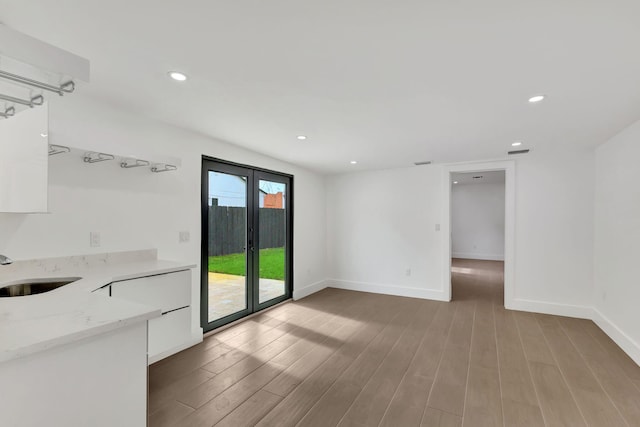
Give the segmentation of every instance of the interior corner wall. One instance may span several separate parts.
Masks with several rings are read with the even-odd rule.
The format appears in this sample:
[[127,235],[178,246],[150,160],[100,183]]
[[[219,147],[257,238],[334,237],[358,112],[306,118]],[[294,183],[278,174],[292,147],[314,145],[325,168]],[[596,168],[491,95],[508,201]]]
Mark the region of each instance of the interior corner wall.
[[640,120],[604,144],[596,149],[595,234],[594,268],[595,286],[595,322],[626,351],[636,362],[640,365],[640,312],[637,307],[640,300],[640,289],[636,264],[640,258],[640,190],[638,180],[640,150]]
[[[49,214],[0,214],[0,252],[17,260],[83,254],[157,248],[160,257],[197,264],[192,276],[193,307],[199,307],[200,288],[201,210],[201,160],[204,155],[293,174],[294,180],[294,295],[302,295],[323,285],[326,272],[324,177],[299,167],[226,143],[127,112],[77,93],[72,96],[50,100],[50,143],[143,158],[169,156],[181,159],[182,166],[175,172],[151,173],[148,168],[121,169],[115,161],[90,164],[83,163],[81,152],[51,156],[49,166]],[[101,233],[101,246],[93,249],[89,244],[89,234],[92,230]],[[187,231],[191,234],[189,243],[179,243],[179,231]],[[193,326],[200,324],[200,314],[197,308],[193,313]]]
[[459,258],[485,260],[504,260],[505,242],[505,183],[487,183],[461,184],[453,185],[451,189],[451,230],[452,258]]
[[[355,173],[328,177],[327,182],[327,254],[331,285],[342,288],[436,299],[442,299],[444,294],[443,249],[443,235],[435,228],[443,219],[442,194],[442,166],[434,165]],[[514,291],[515,309],[587,318],[591,318],[593,285],[593,208],[594,156],[591,150],[568,153],[537,153],[533,150],[531,154],[516,159],[515,242]]]

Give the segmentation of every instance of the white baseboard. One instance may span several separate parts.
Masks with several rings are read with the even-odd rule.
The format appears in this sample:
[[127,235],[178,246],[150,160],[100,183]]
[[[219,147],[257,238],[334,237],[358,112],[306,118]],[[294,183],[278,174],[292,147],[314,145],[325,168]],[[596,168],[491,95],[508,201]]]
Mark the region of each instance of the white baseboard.
[[317,282],[299,289],[294,289],[293,294],[293,299],[298,300],[317,292],[327,287],[327,280],[324,280]]
[[365,292],[384,294],[433,300],[444,301],[449,301],[445,297],[444,292],[439,290],[425,289],[379,284],[331,279],[326,282],[328,282],[327,287]]
[[465,253],[459,252],[452,252],[452,258],[483,260],[504,261],[504,255],[490,254]]
[[624,352],[640,366],[640,344],[635,341],[624,332],[608,318],[595,308],[593,310],[593,320],[599,328],[603,330],[618,346],[622,348]]
[[563,316],[568,317],[586,319],[592,319],[593,315],[593,308],[588,306],[582,306],[547,302],[521,299],[515,299],[512,301],[507,303],[506,307],[507,309],[539,313]]

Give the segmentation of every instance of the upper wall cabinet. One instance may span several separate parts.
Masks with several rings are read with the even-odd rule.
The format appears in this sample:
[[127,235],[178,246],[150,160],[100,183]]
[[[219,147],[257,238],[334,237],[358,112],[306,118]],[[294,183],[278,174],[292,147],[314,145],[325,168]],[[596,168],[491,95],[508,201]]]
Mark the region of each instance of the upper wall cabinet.
[[51,96],[64,96],[75,91],[77,81],[89,82],[89,61],[83,58],[0,24],[0,212],[26,213],[47,211],[48,163],[48,139],[49,131],[47,98]]
[[24,213],[47,212],[48,180],[48,108],[45,104],[40,107],[21,111],[9,119],[0,121],[0,212]]

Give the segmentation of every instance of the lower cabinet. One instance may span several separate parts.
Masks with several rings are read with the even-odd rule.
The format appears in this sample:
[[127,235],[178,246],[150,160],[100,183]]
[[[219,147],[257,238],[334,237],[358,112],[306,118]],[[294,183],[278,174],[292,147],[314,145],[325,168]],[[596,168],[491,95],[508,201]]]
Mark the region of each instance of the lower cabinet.
[[108,286],[95,291],[104,293],[113,297],[138,303],[157,308],[162,310],[162,317],[151,319],[148,323],[148,359],[150,364],[169,356],[188,347],[194,343],[191,333],[191,270],[181,271],[113,282]]
[[[171,352],[172,349],[182,349],[186,341],[190,340],[191,336],[191,307],[186,307],[171,312],[165,313],[159,318],[151,319],[148,325],[148,351],[150,359],[155,361],[165,357],[178,351]],[[169,351],[171,354],[164,354]]]
[[33,427],[37,426],[68,427],[135,427],[147,425],[147,321],[142,321],[104,334],[89,337],[0,364],[0,425],[4,427]]

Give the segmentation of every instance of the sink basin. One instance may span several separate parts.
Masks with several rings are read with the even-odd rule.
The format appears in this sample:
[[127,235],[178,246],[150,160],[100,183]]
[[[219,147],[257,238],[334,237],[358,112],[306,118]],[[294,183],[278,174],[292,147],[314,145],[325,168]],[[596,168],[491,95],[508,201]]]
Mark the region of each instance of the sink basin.
[[71,278],[39,279],[34,279],[0,288],[0,297],[26,296],[36,294],[45,293],[74,282],[80,279],[80,277],[73,277]]

